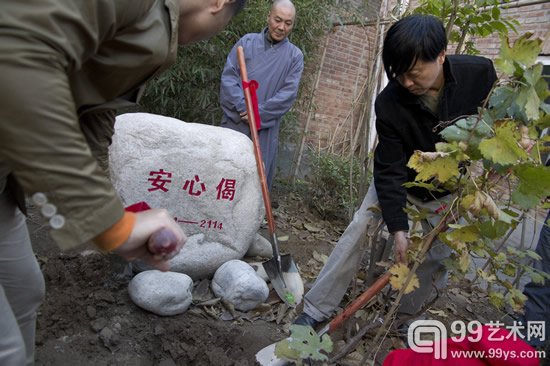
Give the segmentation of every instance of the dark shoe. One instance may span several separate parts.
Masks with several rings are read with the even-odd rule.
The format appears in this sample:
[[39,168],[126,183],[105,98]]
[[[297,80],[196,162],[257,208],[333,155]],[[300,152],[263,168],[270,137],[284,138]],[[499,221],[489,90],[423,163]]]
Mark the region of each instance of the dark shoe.
[[318,321],[307,314],[306,313],[302,313],[294,320],[293,324],[299,325],[308,326],[312,327],[314,329],[322,322]]

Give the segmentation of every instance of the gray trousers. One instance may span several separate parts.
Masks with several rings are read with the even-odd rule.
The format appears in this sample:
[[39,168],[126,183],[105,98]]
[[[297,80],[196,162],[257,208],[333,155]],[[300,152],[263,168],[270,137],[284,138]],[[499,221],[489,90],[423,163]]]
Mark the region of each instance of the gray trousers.
[[0,366],[11,366],[32,365],[34,361],[34,348],[37,310],[43,300],[45,292],[44,280],[37,261],[32,250],[30,239],[24,216],[4,191],[4,178],[0,174]]
[[[345,230],[313,285],[304,298],[304,312],[318,321],[322,321],[331,317],[333,313],[340,303],[357,271],[359,262],[363,256],[362,245],[366,238],[366,232],[369,221],[378,219],[380,215],[367,209],[378,204],[376,190],[372,182],[360,207],[355,213],[352,221]],[[433,293],[433,285],[441,289],[446,285],[447,273],[442,261],[450,255],[451,249],[442,243],[435,240],[423,263],[419,267],[416,273],[419,278],[420,287],[411,293],[402,297],[398,312],[404,314],[416,314]],[[434,211],[443,203],[439,201],[425,203],[412,199],[419,208],[428,208],[433,214],[429,215],[427,222],[423,222],[423,228],[424,232],[437,224],[439,217]]]

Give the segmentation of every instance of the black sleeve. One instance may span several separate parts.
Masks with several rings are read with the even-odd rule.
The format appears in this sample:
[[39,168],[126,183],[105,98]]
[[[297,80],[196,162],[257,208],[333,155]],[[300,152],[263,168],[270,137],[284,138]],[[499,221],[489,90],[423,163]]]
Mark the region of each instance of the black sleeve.
[[383,218],[387,225],[388,229],[391,233],[402,230],[408,230],[408,217],[404,210],[407,200],[407,193],[403,184],[408,181],[407,168],[406,169],[407,160],[401,139],[383,119],[377,118],[376,124],[379,141],[374,154],[374,182],[378,197],[381,207]]

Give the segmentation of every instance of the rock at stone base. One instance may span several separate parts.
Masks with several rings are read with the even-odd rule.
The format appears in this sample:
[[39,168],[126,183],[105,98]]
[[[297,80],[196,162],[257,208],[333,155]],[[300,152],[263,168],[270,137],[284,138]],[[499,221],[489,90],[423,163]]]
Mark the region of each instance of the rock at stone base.
[[151,270],[138,273],[130,282],[128,288],[130,297],[135,304],[142,308],[158,315],[167,316],[176,315],[185,312],[191,304],[192,300],[192,294],[193,282],[191,278],[185,274],[173,272],[163,272],[156,270]]
[[270,241],[259,234],[256,234],[255,240],[250,246],[246,254],[247,257],[254,257],[271,258],[273,255],[273,250]]
[[244,311],[252,310],[260,304],[266,301],[269,294],[269,290],[265,281],[257,275],[253,268],[245,262],[240,260],[232,260],[223,264],[216,272],[213,278],[211,286],[215,295],[233,304],[237,310]]

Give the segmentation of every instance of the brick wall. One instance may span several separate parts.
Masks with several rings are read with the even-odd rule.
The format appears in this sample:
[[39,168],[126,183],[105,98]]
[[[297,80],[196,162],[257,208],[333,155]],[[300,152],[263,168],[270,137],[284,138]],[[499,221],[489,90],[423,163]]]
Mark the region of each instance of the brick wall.
[[[353,102],[358,97],[367,77],[369,62],[373,57],[371,47],[374,42],[376,30],[372,27],[367,27],[351,25],[337,26],[327,35],[325,56],[321,66],[314,72],[320,72],[318,86],[313,93],[313,110],[311,110],[308,140],[315,142],[321,141],[321,146],[330,141],[337,142],[349,136],[349,129],[353,127],[357,118],[356,113],[350,113],[358,104]],[[307,118],[308,113],[302,113],[303,118]]]
[[[346,25],[344,26],[335,26],[328,37],[326,54],[320,70],[320,78],[318,87],[313,93],[314,112],[309,117],[307,140],[316,145],[322,147],[344,144],[354,129],[359,108],[354,102],[366,80],[370,61],[373,56],[371,46],[375,41],[375,26]],[[534,32],[536,36],[543,38],[550,30],[550,1],[545,3],[506,9],[502,10],[502,17],[508,16],[519,20],[518,35],[510,34],[510,40],[515,40],[518,36],[528,32]],[[476,47],[481,51],[481,55],[491,58],[498,56],[500,41],[497,36],[475,39]],[[543,54],[550,55],[550,40],[543,46]],[[303,124],[308,118],[308,111],[302,110],[300,114]],[[351,110],[356,110],[353,116],[349,115]],[[312,96],[302,94],[302,99]]]
[[[501,13],[501,17],[509,17],[517,20],[521,23],[517,30],[519,34],[510,33],[510,44],[521,35],[531,31],[535,36],[544,39],[545,35],[550,31],[550,2],[545,3],[527,6],[503,9]],[[484,38],[474,38],[473,40],[480,51],[482,55],[493,59],[498,55],[500,47],[500,41],[497,35]],[[543,55],[550,55],[550,42],[547,40],[543,46]]]

